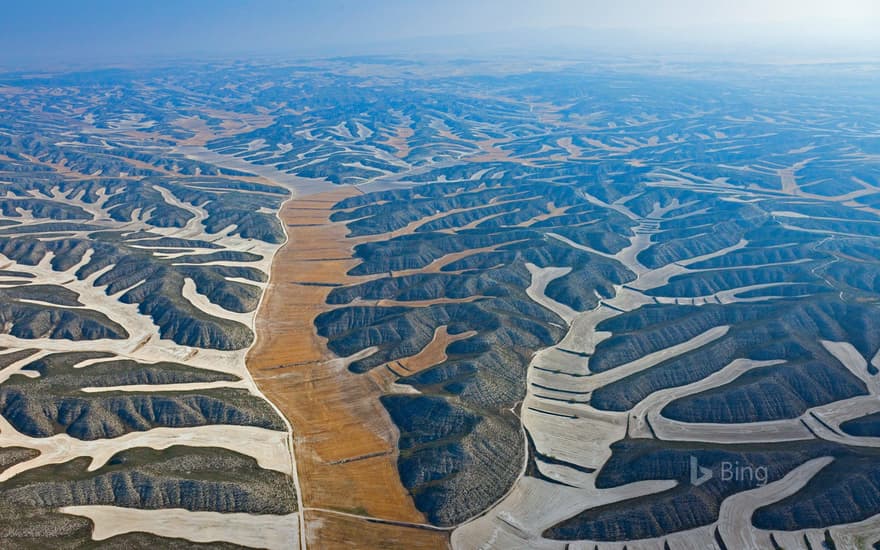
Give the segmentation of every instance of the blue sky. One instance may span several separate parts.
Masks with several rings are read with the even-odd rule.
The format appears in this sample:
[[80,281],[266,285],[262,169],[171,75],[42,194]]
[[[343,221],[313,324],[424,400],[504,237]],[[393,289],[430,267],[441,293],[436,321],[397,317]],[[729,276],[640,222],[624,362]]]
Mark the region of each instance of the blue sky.
[[512,33],[527,29],[566,27],[616,30],[601,36],[620,37],[622,46],[632,42],[631,36],[656,36],[697,44],[748,42],[764,38],[782,43],[816,43],[819,47],[856,44],[879,52],[880,2],[871,0],[355,0],[3,0],[0,28],[0,64],[25,64],[32,60],[56,61],[125,58],[139,56],[176,56],[225,55],[256,52],[314,55],[404,49],[421,37],[484,33]]

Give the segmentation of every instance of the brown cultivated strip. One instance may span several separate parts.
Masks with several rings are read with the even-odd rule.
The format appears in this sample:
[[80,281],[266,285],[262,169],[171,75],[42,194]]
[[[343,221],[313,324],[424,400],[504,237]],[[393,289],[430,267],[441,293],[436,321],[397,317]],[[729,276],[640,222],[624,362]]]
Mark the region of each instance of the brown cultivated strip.
[[396,307],[398,306],[414,308],[428,307],[440,304],[452,304],[469,303],[480,300],[485,298],[485,296],[475,295],[462,298],[450,298],[446,297],[433,299],[419,300],[400,300],[384,299],[375,301],[375,305],[381,307]]
[[186,146],[202,146],[214,139],[230,137],[246,132],[267,127],[275,121],[274,117],[266,115],[257,115],[238,113],[227,111],[206,109],[202,112],[207,117],[221,119],[220,128],[210,128],[203,117],[195,115],[178,119],[172,122],[177,126],[195,133],[193,136],[185,140],[180,141],[177,145]]
[[[257,342],[248,357],[248,367],[263,393],[276,404],[292,424],[299,479],[306,515],[306,530],[313,547],[395,547],[394,541],[407,541],[406,547],[446,547],[448,536],[439,532],[389,524],[377,524],[353,516],[363,516],[398,522],[425,523],[424,518],[401,483],[397,471],[397,431],[379,400],[382,390],[370,377],[351,373],[326,347],[326,340],[317,335],[313,322],[317,314],[327,310],[326,299],[334,285],[353,283],[360,279],[345,275],[358,261],[352,258],[352,247],[358,241],[346,238],[345,224],[328,222],[333,204],[359,192],[349,187],[332,191],[291,200],[282,208],[281,217],[288,229],[289,241],[278,253],[273,264],[271,281],[257,320]],[[317,512],[321,509],[346,513],[352,516]]]
[[547,202],[547,208],[548,212],[534,217],[526,222],[520,224],[520,227],[529,227],[535,224],[552,218],[559,217],[565,214],[569,207],[568,206],[558,207],[552,202]]
[[386,143],[395,149],[395,155],[399,158],[404,158],[408,156],[411,150],[408,141],[414,134],[414,132],[412,128],[408,126],[402,126],[396,129],[396,135],[389,137]]
[[[451,343],[477,335],[475,331],[469,331],[459,334],[452,335],[448,334],[446,325],[437,328],[431,342],[418,353],[409,357],[402,358],[386,365],[387,369],[394,373],[398,378],[412,375],[444,362],[447,358],[445,350]],[[374,373],[382,369],[374,369]]]
[[443,271],[443,267],[466,257],[476,254],[494,251],[501,247],[516,244],[522,242],[522,240],[516,240],[512,241],[504,242],[484,247],[471,249],[459,252],[450,253],[438,258],[422,268],[418,268],[393,272],[395,276],[404,276],[422,273],[460,273],[460,271]]
[[534,166],[534,164],[528,160],[518,158],[510,156],[510,152],[502,149],[498,145],[508,143],[510,139],[488,139],[474,143],[482,151],[477,154],[465,157],[462,159],[471,162],[483,163],[492,162],[510,162],[522,164],[528,166]]
[[[307,535],[307,547],[315,549],[362,549],[366,550],[385,549],[408,549],[416,550],[441,548],[447,546],[445,541],[446,537],[443,533],[423,528],[366,521],[358,518],[326,511],[308,510],[305,514],[305,521],[309,527]],[[353,540],[352,534],[357,535]]]
[[556,144],[566,150],[568,158],[575,159],[582,157],[582,152],[580,148],[574,145],[572,137],[560,138],[562,139],[557,140]]

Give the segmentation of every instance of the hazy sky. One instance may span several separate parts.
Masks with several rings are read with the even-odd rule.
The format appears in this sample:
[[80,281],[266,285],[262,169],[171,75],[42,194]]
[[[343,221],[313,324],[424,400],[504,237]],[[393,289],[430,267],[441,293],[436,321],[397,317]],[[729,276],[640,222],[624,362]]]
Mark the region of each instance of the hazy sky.
[[25,64],[33,60],[82,60],[151,55],[223,55],[251,52],[310,54],[389,50],[420,37],[483,33],[509,33],[526,29],[573,27],[616,30],[600,35],[626,44],[634,36],[661,36],[665,39],[698,44],[750,42],[760,38],[786,43],[815,44],[819,47],[858,44],[860,48],[880,52],[880,0],[287,0],[3,0],[0,27],[0,63]]

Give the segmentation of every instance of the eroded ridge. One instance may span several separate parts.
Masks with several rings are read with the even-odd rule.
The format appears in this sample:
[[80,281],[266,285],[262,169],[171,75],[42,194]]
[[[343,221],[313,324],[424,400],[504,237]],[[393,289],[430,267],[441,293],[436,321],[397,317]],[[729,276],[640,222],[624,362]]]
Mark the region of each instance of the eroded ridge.
[[[816,116],[817,104],[798,103],[807,124],[768,112],[727,115],[721,105],[677,119],[649,100],[655,113],[630,114],[614,100],[594,100],[610,114],[606,129],[578,119],[560,86],[545,103],[522,97],[508,79],[504,109],[454,128],[430,121],[427,127],[476,146],[453,160],[404,166],[358,181],[365,194],[339,200],[330,219],[347,227],[355,261],[326,295],[326,309],[314,318],[318,335],[356,378],[377,380],[381,402],[399,432],[396,461],[401,482],[429,523],[455,530],[452,544],[466,547],[586,544],[663,546],[666,542],[722,546],[725,540],[846,540],[854,534],[841,525],[864,525],[879,511],[847,490],[827,496],[820,489],[833,468],[870,478],[871,433],[877,353],[875,292],[876,182],[868,132]],[[690,460],[719,472],[726,463],[767,470],[766,483],[794,496],[774,500],[756,486],[714,480],[698,487],[689,485]],[[809,145],[818,126],[836,136],[823,144]],[[837,511],[804,514],[831,498]],[[846,152],[846,170],[838,145],[844,139],[860,150]],[[342,141],[367,144],[370,136],[351,132]],[[407,160],[398,134],[392,139],[397,159]],[[455,337],[439,355],[438,338]],[[705,101],[699,90],[688,101]]]
[[[878,112],[875,84],[851,67],[804,67],[767,78],[759,68],[674,67],[663,74],[630,66],[588,67],[556,61],[532,65],[341,59],[290,65],[242,64],[146,71],[3,77],[0,111],[0,318],[0,493],[0,534],[39,544],[46,529],[72,543],[276,546],[622,548],[851,546],[880,539],[877,521],[877,374],[880,370]],[[752,473],[750,478],[724,479],[727,466]],[[194,530],[188,540],[170,541],[184,527]],[[260,516],[247,529],[243,513]]]
[[[45,81],[26,82],[4,100],[0,136],[0,226],[0,313],[3,323],[0,347],[0,539],[14,547],[81,547],[96,539],[115,547],[214,545],[283,548],[298,547],[300,521],[288,424],[258,390],[245,367],[245,354],[253,342],[256,310],[267,282],[272,257],[286,236],[275,214],[292,189],[262,177],[190,159],[173,149],[192,135],[164,105],[168,96],[123,76],[111,83],[86,75],[80,86],[54,101]],[[248,114],[239,115],[241,131],[252,129]],[[111,95],[127,98],[117,103],[106,99]],[[141,104],[141,113],[130,112],[133,104]]]
[[[451,542],[464,547],[587,544],[663,546],[668,537],[698,545],[720,545],[728,535],[780,540],[851,537],[836,527],[851,517],[875,513],[868,502],[849,503],[852,516],[820,517],[809,525],[785,520],[787,501],[754,502],[754,523],[727,524],[726,500],[755,488],[710,483],[697,490],[685,485],[691,456],[713,468],[730,461],[750,466],[775,461],[768,484],[796,470],[802,491],[815,491],[803,480],[834,459],[870,451],[870,441],[840,434],[870,432],[877,344],[874,340],[876,180],[868,130],[819,114],[821,105],[800,100],[800,121],[772,113],[772,101],[743,113],[733,100],[715,104],[719,87],[687,88],[688,105],[714,105],[673,115],[658,97],[684,99],[671,80],[651,79],[652,99],[639,94],[639,113],[631,112],[620,99],[638,95],[638,80],[596,78],[573,81],[590,83],[592,100],[577,103],[562,83],[544,88],[542,102],[506,79],[502,102],[482,94],[455,124],[436,110],[404,119],[410,130],[376,130],[374,120],[399,120],[396,90],[377,106],[362,96],[350,100],[349,123],[307,132],[323,144],[291,163],[295,148],[277,147],[278,137],[291,138],[291,124],[208,145],[225,154],[254,137],[238,154],[299,175],[334,163],[333,146],[345,149],[342,159],[364,158],[380,139],[394,150],[386,166],[358,163],[358,171],[341,171],[365,193],[338,200],[329,221],[347,229],[345,277],[322,289],[323,304],[313,326],[354,385],[374,381],[371,401],[378,398],[399,433],[390,438],[401,482],[428,523],[457,530]],[[687,507],[683,503],[699,503],[687,518],[668,511]],[[650,451],[659,457],[646,464],[627,462]],[[835,137],[812,144],[817,128]],[[322,124],[313,112],[302,116],[304,124]],[[618,470],[637,472],[631,478],[614,478]],[[858,150],[839,149],[844,140]],[[413,153],[430,149],[430,159]]]

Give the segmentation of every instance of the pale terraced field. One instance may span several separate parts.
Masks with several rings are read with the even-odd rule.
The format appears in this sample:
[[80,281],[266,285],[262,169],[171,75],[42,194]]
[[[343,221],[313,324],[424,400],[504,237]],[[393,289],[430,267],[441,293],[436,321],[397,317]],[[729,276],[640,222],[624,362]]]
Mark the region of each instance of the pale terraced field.
[[[148,546],[286,548],[731,548],[868,547],[879,539],[880,378],[878,120],[875,86],[854,68],[801,68],[758,79],[761,68],[642,73],[632,65],[601,70],[565,63],[534,66],[339,59],[291,66],[244,64],[34,77],[0,75],[0,491],[0,539],[14,547]],[[767,484],[722,480],[722,466],[767,467]],[[713,470],[705,484],[691,484],[691,463]]]
[[[617,290],[613,299],[603,301],[594,310],[575,317],[569,309],[543,295],[549,279],[564,276],[569,268],[527,266],[533,277],[528,296],[558,314],[571,328],[557,347],[543,350],[534,357],[529,374],[529,391],[523,403],[522,421],[534,442],[537,456],[553,457],[554,463],[538,463],[546,482],[523,476],[513,490],[486,515],[458,528],[453,536],[453,546],[465,548],[497,547],[514,548],[568,548],[572,545],[542,538],[546,530],[581,511],[621,500],[612,489],[596,489],[596,472],[612,457],[611,445],[624,437],[721,444],[773,443],[806,440],[816,435],[836,443],[873,447],[877,439],[849,437],[840,430],[840,423],[876,412],[878,379],[867,371],[867,359],[848,342],[821,342],[825,348],[868,387],[871,396],[836,402],[788,420],[733,424],[676,422],[663,416],[661,411],[672,401],[732,382],[750,370],[782,364],[784,360],[758,361],[738,359],[714,374],[694,383],[652,393],[628,412],[608,413],[589,406],[589,396],[599,389],[711,343],[727,333],[730,326],[718,326],[690,340],[600,373],[589,373],[589,357],[597,353],[597,345],[614,335],[598,329],[600,323],[649,303],[698,305],[749,302],[736,295],[783,284],[748,285],[684,302],[674,298],[646,297],[642,293],[668,284],[670,280],[689,271],[688,266],[740,250],[749,245],[744,241],[710,254],[649,270],[637,260],[651,241],[639,237],[648,231],[636,229],[630,245],[614,256],[638,277]],[[770,537],[779,542],[795,536],[753,529],[748,520],[756,509],[795,494],[833,458],[827,457],[808,462],[781,480],[723,501],[716,525],[653,540],[607,544],[600,540],[578,542],[585,547],[618,548],[659,548],[675,542],[677,548],[702,548],[720,539],[733,548],[763,548],[771,544]],[[664,214],[657,208],[645,219],[619,206],[615,207],[645,227],[649,220],[659,220]],[[628,498],[657,493],[665,488],[646,484],[640,489],[633,483]],[[589,250],[558,235],[552,236],[569,245]],[[807,531],[803,536],[811,539],[819,534]],[[559,498],[559,506],[546,505]],[[844,538],[845,530],[833,532]],[[608,500],[596,500],[606,493]]]
[[[188,531],[193,543],[227,542],[248,547],[291,548],[299,545],[299,510],[290,434],[283,418],[257,388],[244,363],[252,339],[258,303],[283,234],[274,212],[290,191],[265,178],[247,174],[242,181],[225,179],[214,166],[204,164],[187,174],[181,172],[190,161],[180,155],[163,165],[160,156],[127,159],[106,143],[130,144],[158,139],[144,128],[121,124],[112,129],[82,128],[102,135],[104,158],[81,143],[38,149],[31,154],[6,154],[0,172],[8,198],[21,204],[2,219],[19,232],[3,237],[3,292],[35,289],[16,302],[6,302],[2,340],[4,364],[0,378],[0,449],[33,454],[2,467],[2,489],[49,482],[40,500],[61,504],[60,525],[94,525],[93,539],[119,541],[178,539]],[[23,536],[5,508],[2,514],[2,537],[14,545],[33,545],[51,532],[59,543],[81,544],[83,532],[61,527]],[[109,476],[141,475],[140,487],[118,488],[115,498],[109,498],[96,487]],[[84,486],[76,496],[63,496],[69,474],[60,469],[83,468],[80,478],[97,486]],[[268,212],[256,225],[246,228],[238,208],[249,203]],[[259,193],[237,204],[230,201],[243,181]],[[203,496],[173,490],[176,484],[187,484]],[[254,125],[225,126],[228,136]],[[190,461],[184,472],[171,465],[176,460]],[[17,151],[19,140],[3,144],[7,151]],[[143,183],[145,172],[162,179]],[[104,162],[104,168],[85,167],[88,162]],[[60,113],[56,120],[76,125]]]
[[[52,353],[106,353],[104,361],[131,360],[144,364],[173,363],[193,369],[232,375],[237,381],[220,382],[137,384],[90,387],[86,376],[79,391],[85,394],[126,393],[138,397],[153,394],[160,396],[183,395],[232,387],[265,404],[267,414],[273,414],[271,406],[257,389],[245,368],[246,349],[223,351],[201,346],[185,346],[163,337],[158,327],[134,305],[119,303],[120,293],[107,294],[97,279],[112,269],[112,265],[80,280],[74,273],[95,257],[92,250],[80,262],[68,269],[58,271],[50,264],[57,255],[48,254],[36,265],[23,265],[7,258],[6,267],[31,276],[34,281],[75,292],[81,309],[100,313],[126,330],[126,338],[73,341],[67,339],[20,337],[10,334],[0,335],[3,347],[11,352],[37,347],[40,353],[4,367],[3,378],[8,381],[33,372],[26,370],[35,358]],[[26,472],[84,457],[89,459],[89,471],[99,470],[114,456],[127,449],[144,448],[161,450],[173,447],[222,448],[253,459],[258,466],[290,478],[294,473],[288,435],[282,430],[243,425],[203,425],[156,427],[106,439],[84,441],[63,433],[50,437],[33,437],[19,431],[4,419],[0,419],[0,446],[38,450],[39,456],[6,469],[0,475],[5,483]],[[243,263],[232,261],[211,262],[201,265],[244,266],[267,272],[277,245],[231,237],[208,236],[214,249],[245,250],[260,260]],[[254,327],[256,311],[238,313],[226,310],[198,292],[191,278],[184,279],[181,298],[206,315],[230,320],[244,327]],[[150,525],[161,525],[155,518],[147,522],[129,519],[130,509],[104,506],[101,510],[99,528],[106,523],[113,526],[108,536],[140,531],[168,537],[169,529],[151,529]],[[190,207],[196,220],[180,230],[159,230],[137,220],[119,228],[129,233],[145,230],[170,238],[200,239],[206,237],[198,208]],[[241,542],[242,524],[220,519],[204,526],[192,540]],[[297,537],[282,537],[269,531],[257,529],[251,521],[244,536],[248,546],[288,548]],[[97,363],[73,365],[87,374]],[[187,249],[182,252],[188,258],[198,258],[198,249]],[[287,534],[296,533],[296,515]],[[279,518],[267,516],[265,521],[276,522]],[[74,232],[72,236],[85,237],[85,232]],[[66,204],[83,204],[69,198]],[[186,529],[174,529],[178,535]]]

